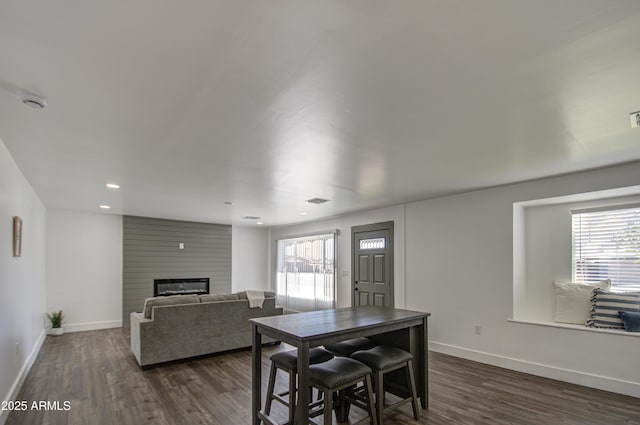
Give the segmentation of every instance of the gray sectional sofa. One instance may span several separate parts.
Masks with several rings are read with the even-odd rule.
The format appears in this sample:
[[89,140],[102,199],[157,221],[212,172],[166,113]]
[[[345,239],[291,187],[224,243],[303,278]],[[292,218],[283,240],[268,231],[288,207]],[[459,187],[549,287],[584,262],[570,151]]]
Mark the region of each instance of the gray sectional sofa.
[[144,311],[131,313],[131,349],[138,363],[142,367],[169,361],[251,346],[252,340],[249,319],[283,314],[283,310],[275,305],[275,293],[267,292],[261,308],[250,308],[245,292],[235,294],[215,295],[187,295],[146,299]]

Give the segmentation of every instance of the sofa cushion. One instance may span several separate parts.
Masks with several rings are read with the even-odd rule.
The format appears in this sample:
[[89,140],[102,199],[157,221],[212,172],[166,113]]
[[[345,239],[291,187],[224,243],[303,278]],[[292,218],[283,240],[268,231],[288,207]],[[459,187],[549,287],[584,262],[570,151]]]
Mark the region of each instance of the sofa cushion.
[[623,321],[620,316],[620,311],[636,312],[640,312],[640,292],[612,292],[596,290],[592,298],[593,303],[591,319],[587,322],[587,326],[603,328],[624,329]]
[[555,322],[576,324],[584,325],[590,317],[591,309],[591,299],[594,289],[608,290],[611,285],[611,280],[605,280],[593,285],[559,281],[554,281],[553,284],[556,296],[556,303],[554,319]]
[[207,294],[203,295],[200,295],[200,301],[201,303],[208,302],[213,302],[233,300],[238,300],[239,298],[238,294]]
[[[276,296],[275,292],[269,291],[264,291],[264,297],[267,298],[275,298]],[[246,292],[247,291],[242,291],[235,294],[237,294],[239,298],[240,299],[248,299]]]
[[145,299],[144,308],[144,317],[148,319],[152,319],[152,311],[153,307],[158,306],[175,305],[188,304],[199,303],[200,301],[198,295],[175,295],[173,296],[154,297]]

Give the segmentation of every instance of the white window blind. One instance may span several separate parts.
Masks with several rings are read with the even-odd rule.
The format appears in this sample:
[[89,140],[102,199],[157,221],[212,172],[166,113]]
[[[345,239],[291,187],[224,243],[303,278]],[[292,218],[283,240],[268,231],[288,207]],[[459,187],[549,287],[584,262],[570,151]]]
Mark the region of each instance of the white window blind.
[[287,239],[277,241],[277,290],[278,304],[289,310],[304,311],[335,308],[335,262],[336,252],[335,233],[324,234]]
[[613,291],[640,291],[640,207],[620,209],[572,212],[573,242],[573,276],[575,282],[596,283],[605,279],[611,279]]

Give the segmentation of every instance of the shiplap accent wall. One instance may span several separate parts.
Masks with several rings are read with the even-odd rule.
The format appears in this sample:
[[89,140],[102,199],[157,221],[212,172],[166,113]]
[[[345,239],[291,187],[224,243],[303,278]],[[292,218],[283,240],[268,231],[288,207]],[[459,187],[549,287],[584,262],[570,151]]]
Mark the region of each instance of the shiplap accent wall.
[[[232,243],[232,227],[228,225],[178,221],[130,216],[123,216],[123,325],[129,327],[129,314],[134,311],[142,311],[145,298],[153,296],[153,279],[180,278],[210,278],[210,293],[231,293]],[[184,243],[184,249],[179,249],[179,243]]]

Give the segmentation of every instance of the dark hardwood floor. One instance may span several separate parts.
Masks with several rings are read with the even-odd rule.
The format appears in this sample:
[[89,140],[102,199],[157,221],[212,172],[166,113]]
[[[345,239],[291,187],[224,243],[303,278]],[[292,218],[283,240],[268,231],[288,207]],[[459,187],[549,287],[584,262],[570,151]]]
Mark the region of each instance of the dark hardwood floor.
[[[5,425],[106,424],[181,424],[250,424],[251,351],[243,350],[161,366],[144,371],[139,369],[129,349],[128,332],[119,329],[67,334],[59,337],[48,337],[18,397],[31,405],[33,401],[60,401],[60,410],[30,410],[11,413]],[[430,411],[423,411],[420,422],[413,421],[409,405],[386,416],[385,423],[398,425],[415,424],[448,425],[452,424],[595,425],[640,424],[640,399],[615,394],[528,375],[431,352],[430,361]],[[288,347],[273,346],[264,348],[263,384],[266,388],[268,372],[268,355]],[[286,409],[275,402],[273,411],[279,420],[286,420]],[[64,401],[70,401],[70,410],[64,410]],[[281,390],[287,379],[278,379]],[[358,418],[356,408],[351,419]]]

